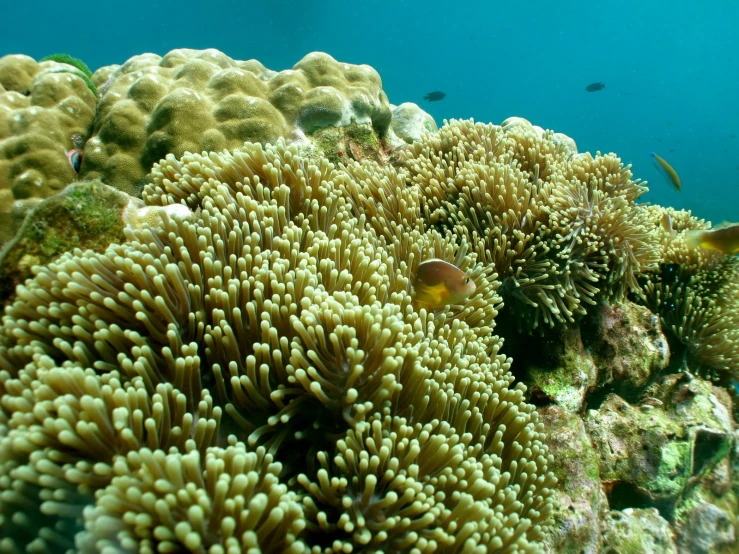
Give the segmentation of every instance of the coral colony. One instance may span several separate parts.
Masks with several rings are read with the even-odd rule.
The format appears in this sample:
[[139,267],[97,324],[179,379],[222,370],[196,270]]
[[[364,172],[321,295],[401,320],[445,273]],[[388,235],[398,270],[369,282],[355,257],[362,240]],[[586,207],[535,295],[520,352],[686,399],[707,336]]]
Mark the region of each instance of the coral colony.
[[637,202],[647,189],[614,154],[579,153],[573,139],[513,117],[498,125],[452,120],[440,127],[415,104],[391,105],[373,68],[340,63],[324,53],[309,54],[288,71],[272,72],[256,61],[235,61],[219,51],[182,50],[160,56],[145,54],[89,74],[63,55],[39,62],[21,54],[0,57],[0,242],[0,291],[6,307],[0,325],[0,552],[326,552],[593,552],[703,551],[735,545],[739,483],[732,381],[739,372],[739,277],[736,258],[686,242],[686,236],[711,227],[690,213]]

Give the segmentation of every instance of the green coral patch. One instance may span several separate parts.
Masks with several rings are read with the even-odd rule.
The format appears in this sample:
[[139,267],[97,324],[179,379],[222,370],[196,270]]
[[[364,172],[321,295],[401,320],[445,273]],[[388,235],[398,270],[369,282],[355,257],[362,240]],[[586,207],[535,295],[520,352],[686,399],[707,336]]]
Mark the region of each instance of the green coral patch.
[[103,251],[111,243],[124,241],[123,224],[120,214],[129,199],[126,195],[99,182],[88,182],[71,184],[60,194],[42,202],[29,214],[15,239],[11,241],[0,255],[0,301],[8,300],[17,285],[32,275],[32,266],[45,265],[63,253],[77,248]]

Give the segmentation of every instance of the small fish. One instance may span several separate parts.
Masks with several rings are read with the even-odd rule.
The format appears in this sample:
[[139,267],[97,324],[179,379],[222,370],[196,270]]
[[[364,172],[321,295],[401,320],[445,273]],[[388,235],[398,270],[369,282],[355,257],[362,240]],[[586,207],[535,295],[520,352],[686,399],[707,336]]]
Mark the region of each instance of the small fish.
[[672,166],[661,157],[654,152],[650,152],[654,165],[663,176],[668,179],[678,192],[681,191],[681,180],[677,173],[672,167]]
[[79,173],[82,161],[83,152],[80,148],[75,148],[68,151],[66,155],[71,165],[76,173]]
[[437,259],[429,259],[419,264],[413,282],[413,294],[414,302],[420,306],[430,309],[438,308],[447,305],[460,303],[476,291],[476,286],[473,280],[464,272],[454,265],[443,260]]
[[594,92],[599,91],[605,88],[605,83],[601,82],[595,82],[586,86],[585,89],[588,92]]
[[665,233],[671,237],[674,237],[676,234],[672,226],[672,221],[671,216],[666,211],[661,218],[661,226]]
[[443,100],[446,96],[446,93],[441,91],[433,91],[428,93],[424,96],[424,100],[431,102]]
[[739,223],[733,223],[725,222],[709,230],[692,230],[687,232],[685,238],[687,246],[691,248],[699,247],[710,250],[714,250],[722,252],[727,255],[731,255],[739,253]]

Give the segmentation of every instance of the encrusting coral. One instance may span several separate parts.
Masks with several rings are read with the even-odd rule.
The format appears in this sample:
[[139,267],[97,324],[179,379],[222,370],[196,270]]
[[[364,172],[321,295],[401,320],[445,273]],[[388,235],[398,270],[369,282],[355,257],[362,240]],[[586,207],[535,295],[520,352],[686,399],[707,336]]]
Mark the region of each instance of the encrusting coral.
[[[156,165],[142,195],[148,207],[160,206],[158,224],[150,218],[129,218],[125,243],[111,245],[104,253],[76,250],[60,256],[20,287],[0,326],[0,468],[0,550],[169,551],[351,552],[389,549],[395,552],[537,552],[552,510],[550,462],[534,407],[526,403],[493,332],[500,301],[494,272],[467,253],[465,239],[426,228],[417,186],[397,196],[387,194],[407,174],[366,162],[338,170],[321,157],[280,142],[273,146],[250,144],[232,152],[170,156]],[[476,281],[476,293],[463,304],[432,311],[413,309],[410,291],[414,267],[430,256],[457,263]]]
[[81,148],[88,136],[97,104],[97,97],[88,87],[89,79],[85,73],[74,66],[52,60],[38,62],[25,55],[8,55],[0,58],[0,246],[11,239],[20,226],[27,212],[41,200],[55,194],[78,177],[67,157],[67,152],[76,148]]

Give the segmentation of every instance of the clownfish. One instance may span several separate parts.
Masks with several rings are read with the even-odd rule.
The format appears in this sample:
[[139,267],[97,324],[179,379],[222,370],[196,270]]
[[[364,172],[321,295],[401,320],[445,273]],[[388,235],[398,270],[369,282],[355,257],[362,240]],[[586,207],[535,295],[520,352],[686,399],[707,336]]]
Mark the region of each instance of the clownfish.
[[416,270],[415,276],[413,280],[413,296],[414,302],[417,306],[432,309],[462,302],[475,292],[476,284],[467,274],[454,265],[443,260],[437,259],[430,259],[420,263]]
[[650,152],[654,165],[665,178],[670,181],[677,191],[681,191],[681,181],[679,176],[672,166],[660,156],[653,152]]
[[714,250],[722,252],[727,255],[731,255],[739,253],[739,223],[731,223],[725,222],[709,230],[692,230],[687,232],[685,238],[687,246],[691,248],[699,247],[710,250]]

